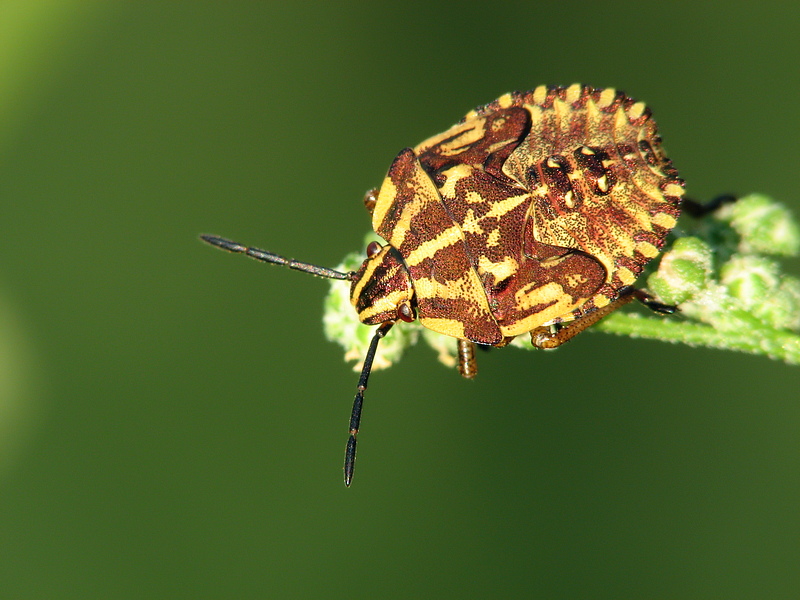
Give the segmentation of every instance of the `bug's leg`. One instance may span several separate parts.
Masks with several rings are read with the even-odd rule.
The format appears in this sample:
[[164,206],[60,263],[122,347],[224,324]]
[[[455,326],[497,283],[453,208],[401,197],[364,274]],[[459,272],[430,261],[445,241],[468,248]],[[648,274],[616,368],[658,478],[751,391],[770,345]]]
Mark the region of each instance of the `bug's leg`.
[[596,323],[615,310],[636,299],[655,312],[662,314],[673,314],[679,309],[675,306],[656,302],[648,293],[638,289],[630,287],[622,290],[617,299],[605,306],[583,316],[553,332],[547,327],[539,327],[531,331],[531,342],[535,347],[545,349],[555,348]]
[[703,203],[690,198],[683,198],[681,202],[681,207],[684,212],[695,218],[700,218],[712,213],[725,204],[733,203],[737,200],[737,196],[730,194],[725,194],[713,198],[710,202]]
[[654,312],[665,315],[668,314],[673,314],[679,310],[677,306],[661,303],[654,300],[652,296],[642,290],[631,288],[630,294],[636,299],[638,300],[645,306]]
[[460,374],[467,379],[473,379],[478,373],[477,361],[475,351],[475,345],[473,342],[458,339],[457,342],[458,368]]
[[[552,349],[568,341],[615,310],[627,304],[638,297],[640,291],[633,288],[627,288],[616,299],[607,305],[597,309],[571,322],[554,332],[548,327],[542,326],[531,331],[531,342],[533,346],[543,349]],[[643,296],[648,296],[642,292]]]
[[395,321],[387,321],[379,326],[372,339],[365,358],[358,384],[350,420],[349,436],[346,447],[344,467],[344,477],[345,485],[349,487],[352,481],[356,454],[357,435],[359,430],[364,393],[367,387],[368,380],[379,341],[383,338],[393,325]]

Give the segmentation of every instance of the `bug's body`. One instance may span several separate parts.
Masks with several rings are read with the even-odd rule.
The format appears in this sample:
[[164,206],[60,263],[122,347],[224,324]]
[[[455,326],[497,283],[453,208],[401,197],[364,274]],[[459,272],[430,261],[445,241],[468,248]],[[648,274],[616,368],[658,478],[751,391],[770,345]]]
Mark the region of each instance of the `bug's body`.
[[[458,340],[460,372],[471,379],[476,373],[473,343],[501,347],[518,335],[530,332],[535,347],[556,347],[635,296],[661,311],[669,308],[649,301],[647,295],[631,287],[647,262],[657,255],[679,214],[683,183],[662,151],[656,125],[644,105],[612,89],[598,89],[577,85],[566,87],[539,87],[531,92],[507,94],[471,112],[455,126],[396,156],[379,191],[369,192],[365,201],[375,230],[388,244],[371,243],[359,271],[343,273],[294,261],[217,237],[204,236],[205,240],[222,248],[325,277],[351,280],[351,301],[362,323],[379,326],[367,354],[355,398],[345,462],[345,482],[350,485],[363,396],[377,344],[397,320],[411,321],[418,317],[423,326]],[[548,325],[568,324],[555,332]]]
[[[397,155],[381,188],[373,212],[373,229],[398,251],[408,272],[404,285],[413,290],[415,307],[423,326],[454,338],[490,345],[502,345],[515,336],[544,325],[572,320],[613,301],[622,289],[633,284],[646,263],[656,256],[677,219],[683,187],[668,159],[664,158],[654,122],[643,105],[618,92],[577,86],[566,88],[540,88],[525,94],[509,94],[471,113],[451,129]],[[352,299],[362,321],[372,325],[386,320],[387,308],[363,307],[363,281],[353,283]],[[403,292],[401,302],[411,301]],[[382,255],[367,261],[381,261]]]

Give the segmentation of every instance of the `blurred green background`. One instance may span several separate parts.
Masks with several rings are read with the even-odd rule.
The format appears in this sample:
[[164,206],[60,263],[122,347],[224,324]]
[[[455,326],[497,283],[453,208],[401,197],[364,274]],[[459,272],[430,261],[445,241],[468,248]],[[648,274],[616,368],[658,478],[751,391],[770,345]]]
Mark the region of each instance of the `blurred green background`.
[[471,383],[439,365],[425,345],[412,349],[398,366],[374,374],[367,399],[355,484],[348,490],[341,483],[341,461],[356,376],[321,331],[323,281],[221,253],[198,242],[198,233],[215,233],[328,267],[359,247],[370,222],[360,200],[365,190],[380,183],[395,153],[451,126],[468,110],[511,90],[577,82],[621,88],[652,106],[669,152],[694,197],[759,191],[800,210],[797,185],[800,83],[797,3],[438,3],[118,2],[5,0],[0,3],[0,578],[1,598],[797,598],[800,583],[800,370],[762,358],[587,333],[554,353],[499,350],[482,357],[480,377]]

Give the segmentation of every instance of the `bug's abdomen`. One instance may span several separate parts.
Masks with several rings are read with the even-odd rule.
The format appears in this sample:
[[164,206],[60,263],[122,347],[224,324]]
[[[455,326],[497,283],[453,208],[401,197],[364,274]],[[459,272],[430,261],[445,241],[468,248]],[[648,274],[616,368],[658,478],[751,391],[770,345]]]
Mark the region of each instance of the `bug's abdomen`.
[[[530,131],[504,164],[503,172],[531,192],[532,201],[527,217],[534,240],[548,245],[578,249],[597,259],[607,271],[605,284],[585,307],[601,306],[614,299],[620,289],[633,284],[647,262],[656,256],[677,219],[684,185],[663,152],[655,123],[645,105],[611,89],[600,90],[575,85],[567,88],[538,88],[530,93],[509,95],[496,101],[501,106],[506,103],[523,105],[531,115]],[[491,110],[490,105],[481,110]]]

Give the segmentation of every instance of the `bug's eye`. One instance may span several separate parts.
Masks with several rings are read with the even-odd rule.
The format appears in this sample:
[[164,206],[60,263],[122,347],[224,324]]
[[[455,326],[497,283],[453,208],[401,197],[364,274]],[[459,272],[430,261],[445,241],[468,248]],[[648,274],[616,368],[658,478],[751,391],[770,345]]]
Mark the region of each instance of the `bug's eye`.
[[408,304],[404,303],[399,305],[397,309],[397,317],[402,320],[406,322],[413,322],[416,317],[412,308]]
[[378,254],[379,254],[382,248],[378,242],[374,241],[369,243],[366,249],[366,254],[368,258],[372,258]]
[[366,191],[363,201],[365,206],[369,213],[372,214],[377,203],[378,191],[377,187]]

